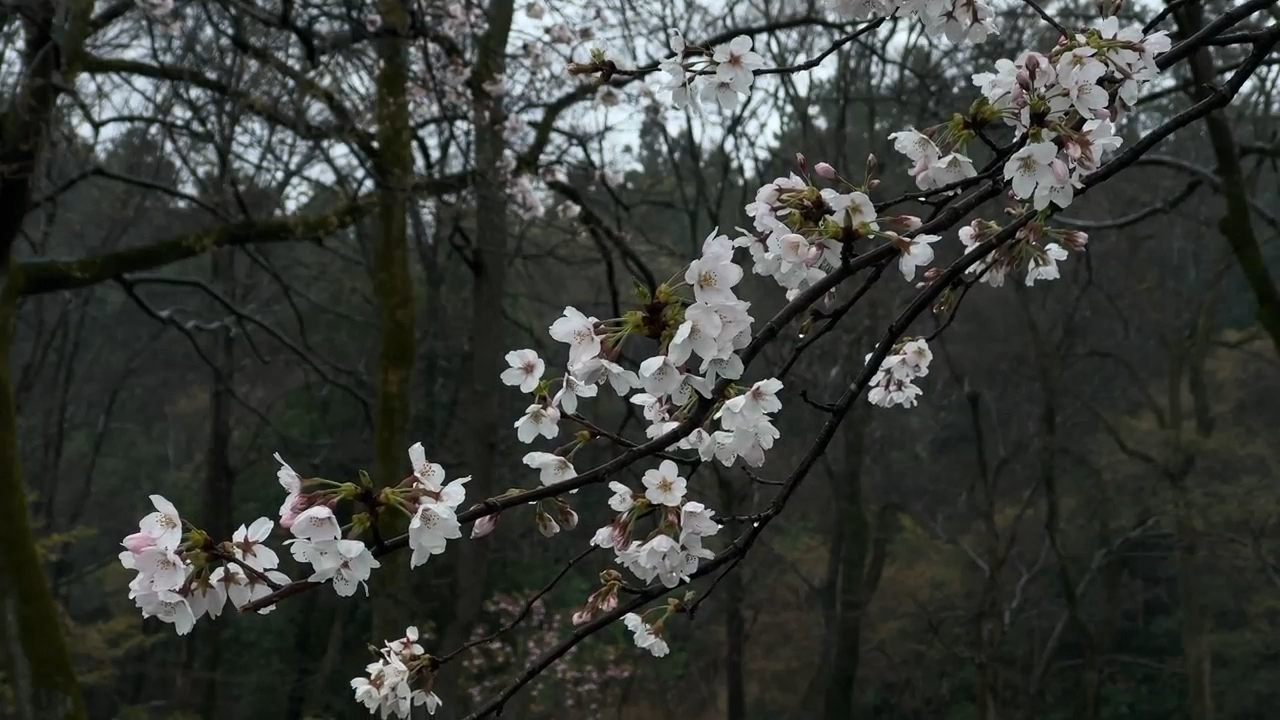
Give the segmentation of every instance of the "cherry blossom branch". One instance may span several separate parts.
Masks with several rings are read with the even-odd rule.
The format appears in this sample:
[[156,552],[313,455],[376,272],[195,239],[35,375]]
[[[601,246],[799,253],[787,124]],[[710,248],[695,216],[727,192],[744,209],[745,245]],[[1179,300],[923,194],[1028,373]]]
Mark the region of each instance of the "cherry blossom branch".
[[1209,40],[1253,14],[1274,4],[1275,0],[1250,0],[1234,7],[1220,15],[1214,20],[1206,24],[1197,32],[1173,47],[1155,61],[1160,70],[1166,69],[1189,55]]
[[536,602],[552,590],[568,573],[572,568],[596,550],[597,546],[590,546],[567,562],[548,584],[527,599],[518,614],[511,620],[489,635],[467,643],[455,650],[437,659],[437,665],[443,665],[458,655],[477,646],[490,643],[517,626],[529,613]]
[[[925,312],[943,292],[959,282],[965,272],[1010,240],[1040,213],[1027,210],[989,239],[979,244],[944,270],[936,280],[926,286],[890,324],[860,373],[836,403],[810,448],[783,484],[782,488],[756,522],[727,549],[702,565],[690,576],[691,580],[704,576],[727,563],[736,563],[773,518],[781,513],[787,502],[827,448],[854,401],[866,388],[893,346],[915,319]],[[1276,42],[1273,37],[1269,42],[1258,42],[1250,59],[1223,89],[1152,131],[1126,152],[1120,154],[1084,180],[1080,193],[1086,192],[1135,162],[1145,153],[1178,128],[1188,125],[1232,98]],[[547,667],[587,637],[651,600],[669,593],[672,589],[657,587],[642,591],[623,606],[577,629],[569,638],[542,656],[496,697],[466,719],[475,720],[500,711],[506,702]],[[999,183],[990,183],[986,189],[971,196],[969,203],[963,202],[951,207],[936,222],[953,219],[958,208],[966,207],[976,198],[988,199],[999,192]]]
[[817,67],[828,57],[846,45],[875,30],[885,23],[890,16],[883,16],[865,24],[852,33],[837,40],[815,57],[794,65],[771,68],[764,68],[753,71],[756,76],[778,74],[786,74],[810,70]]
[[[617,433],[604,429],[577,413],[562,416],[565,418],[582,426],[595,435],[604,438],[625,449],[636,449],[640,444],[630,440]],[[656,452],[654,456],[684,464],[692,464],[698,461],[665,452]]]
[[[793,349],[789,356],[773,375],[780,379],[785,377],[806,350],[834,328],[840,321],[862,298],[879,279],[891,261],[886,260],[875,266],[872,271],[850,298],[830,312],[821,314],[825,322],[815,330],[804,336],[801,341]],[[816,315],[820,311],[811,311]]]
[[1023,2],[1034,10],[1040,17],[1057,30],[1061,37],[1068,38],[1072,37],[1072,33],[1065,27],[1047,12],[1034,0],[1023,0]]
[[1183,188],[1173,195],[1160,202],[1138,211],[1121,217],[1107,220],[1093,220],[1065,217],[1061,215],[1056,216],[1056,221],[1066,226],[1093,230],[1112,229],[1118,229],[1130,226],[1154,216],[1170,212],[1190,197],[1203,183],[1199,178],[1188,182]]

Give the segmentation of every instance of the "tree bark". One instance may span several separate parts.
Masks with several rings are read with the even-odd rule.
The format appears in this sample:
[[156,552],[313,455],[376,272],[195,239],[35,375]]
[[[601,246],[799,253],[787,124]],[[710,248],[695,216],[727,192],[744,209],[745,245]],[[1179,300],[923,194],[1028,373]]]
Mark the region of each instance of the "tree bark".
[[[381,346],[376,393],[374,481],[377,487],[396,486],[404,476],[411,382],[415,352],[413,287],[409,269],[407,220],[414,161],[407,92],[408,48],[405,39],[409,16],[401,0],[380,0],[379,9],[384,25],[395,32],[376,41],[380,67],[377,79],[377,155],[374,166],[379,189],[374,283],[381,310]],[[377,592],[373,604],[373,639],[375,643],[402,635],[410,604],[404,559],[391,559],[373,575]],[[379,521],[384,534],[395,533],[402,519],[389,513]]]
[[0,547],[5,548],[0,554],[0,655],[5,673],[13,687],[17,716],[23,720],[78,719],[87,717],[77,680],[64,639],[59,607],[47,582],[29,518],[18,445],[16,409],[9,364],[16,314],[16,266],[10,266],[0,289]]
[[20,719],[85,718],[86,711],[63,633],[59,608],[48,584],[30,522],[17,438],[16,401],[9,367],[21,280],[11,254],[22,227],[33,192],[34,177],[54,118],[60,83],[72,84],[93,8],[93,0],[80,0],[70,4],[61,27],[55,2],[30,3],[24,16],[25,43],[20,74],[23,80],[0,120],[0,224],[0,414],[0,548],[0,651],[3,667],[14,688],[14,702]]
[[[231,428],[231,396],[234,378],[234,338],[232,332],[224,331],[216,336],[212,357],[216,366],[210,370],[210,413],[209,442],[203,503],[202,525],[218,541],[230,540],[233,530],[234,473],[230,460]],[[201,654],[198,664],[201,677],[199,693],[192,693],[202,715],[217,718],[218,689],[217,675],[220,659],[222,623],[208,623],[207,627],[197,629]],[[225,249],[211,253],[211,279],[215,287],[220,287],[229,301],[236,302],[234,250]]]
[[[473,272],[472,311],[469,333],[470,361],[459,427],[464,434],[460,444],[472,479],[468,487],[468,497],[481,498],[493,495],[499,436],[498,403],[494,394],[502,353],[503,302],[506,286],[506,269],[508,258],[508,204],[505,178],[500,168],[505,146],[503,135],[504,112],[500,95],[489,95],[482,86],[504,73],[506,47],[514,12],[514,0],[491,0],[488,9],[488,29],[480,41],[478,57],[472,73],[475,156],[476,227],[472,268]],[[490,543],[483,541],[458,544],[453,585],[453,612],[442,634],[443,648],[454,648],[461,644],[478,616],[486,587]],[[437,691],[450,713],[462,713],[457,674],[445,673]]]

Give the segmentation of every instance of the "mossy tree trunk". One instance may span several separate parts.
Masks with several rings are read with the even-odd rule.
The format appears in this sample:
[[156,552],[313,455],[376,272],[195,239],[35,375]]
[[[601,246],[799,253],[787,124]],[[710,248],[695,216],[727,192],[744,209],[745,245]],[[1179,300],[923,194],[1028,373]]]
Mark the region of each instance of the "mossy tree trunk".
[[[380,0],[379,9],[384,25],[391,32],[376,42],[380,66],[377,78],[376,122],[378,146],[374,166],[379,192],[375,246],[374,288],[381,308],[381,340],[376,393],[374,480],[378,487],[393,486],[405,476],[407,426],[410,410],[410,384],[415,354],[413,286],[409,270],[407,219],[414,164],[407,91],[408,71],[408,12],[402,0]],[[374,643],[400,636],[407,621],[406,559],[390,557],[374,575],[375,589],[373,623]],[[382,519],[383,533],[393,533],[403,519],[389,516]]]
[[63,8],[51,1],[26,4],[24,15],[24,47],[19,75],[23,78],[15,97],[7,98],[7,110],[0,118],[0,221],[0,548],[0,664],[13,688],[18,717],[28,719],[83,718],[87,716],[60,622],[60,611],[47,580],[29,518],[17,436],[17,412],[10,367],[21,278],[11,252],[20,233],[33,192],[34,179],[55,114],[60,84],[71,85],[93,8],[93,0],[79,0]]

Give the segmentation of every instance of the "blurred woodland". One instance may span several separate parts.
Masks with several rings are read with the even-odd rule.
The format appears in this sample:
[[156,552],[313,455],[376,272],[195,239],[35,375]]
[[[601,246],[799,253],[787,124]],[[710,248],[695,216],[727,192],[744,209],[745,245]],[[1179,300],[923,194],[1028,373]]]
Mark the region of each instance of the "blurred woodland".
[[[545,328],[567,304],[611,318],[696,256],[708,231],[742,225],[758,185],[794,169],[796,152],[861,178],[869,153],[880,159],[878,200],[916,190],[887,134],[946,121],[978,97],[969,76],[1057,36],[1026,4],[997,2],[999,34],[980,44],[954,45],[897,20],[834,50],[815,73],[773,75],[734,113],[697,116],[668,108],[641,80],[604,91],[563,69],[597,45],[636,65],[663,57],[666,27],[679,26],[692,41],[750,30],[771,66],[819,55],[843,31],[819,2],[544,1],[548,15],[534,21],[522,3],[194,0],[168,8],[107,0],[5,0],[0,9],[0,233],[7,270],[0,321],[7,367],[0,435],[0,596],[8,658],[22,637],[32,665],[0,664],[0,717],[23,717],[14,682],[80,689],[86,718],[363,718],[347,684],[370,661],[367,646],[417,623],[429,648],[450,649],[501,627],[610,520],[602,486],[570,496],[581,525],[544,539],[528,511],[507,510],[492,536],[462,541],[411,574],[402,555],[383,562],[367,597],[306,592],[264,616],[230,614],[183,637],[136,613],[116,553],[156,492],[220,537],[280,504],[274,452],[305,474],[396,482],[409,470],[404,448],[417,441],[453,474],[472,474],[468,501],[535,484],[511,428],[526,402],[496,379],[509,348],[558,353]],[[667,627],[672,656],[659,660],[634,647],[622,627],[609,628],[572,649],[504,706],[511,719],[763,718],[1202,720],[1276,717],[1280,696],[1280,304],[1272,277],[1280,229],[1278,55],[1271,53],[1227,108],[1183,128],[1054,220],[1090,234],[1058,282],[965,288],[953,313],[925,313],[912,330],[934,338],[935,364],[918,408],[883,410],[860,400],[786,510],[691,616]],[[763,507],[827,418],[820,405],[845,388],[915,285],[888,276],[789,370],[779,444],[758,472],[705,464],[692,482],[727,521],[721,544]],[[509,632],[446,666],[435,683],[446,719],[463,718],[573,630],[569,618],[612,562],[605,553],[585,557]],[[1198,49],[1118,124],[1127,144],[1194,103],[1244,61],[1250,46],[1223,43]],[[416,100],[453,62],[471,67],[471,86],[505,77],[499,112],[468,107],[468,98]],[[1163,22],[1176,41],[1223,14],[1231,3],[1180,0]],[[738,290],[761,323],[786,303],[779,289],[750,273]],[[636,410],[615,399],[589,408],[596,425],[643,438]],[[777,368],[823,317],[810,310],[759,358]],[[1274,29],[1277,5],[1254,1],[1233,32]],[[1094,4],[1052,1],[1043,7],[1064,24],[1088,23]],[[533,201],[492,180],[502,170],[534,180]],[[963,253],[952,230],[936,246],[940,268]],[[1163,6],[1126,3],[1120,16],[1145,23]],[[580,452],[579,469],[609,459],[608,446]],[[456,6],[482,21],[449,25]]]

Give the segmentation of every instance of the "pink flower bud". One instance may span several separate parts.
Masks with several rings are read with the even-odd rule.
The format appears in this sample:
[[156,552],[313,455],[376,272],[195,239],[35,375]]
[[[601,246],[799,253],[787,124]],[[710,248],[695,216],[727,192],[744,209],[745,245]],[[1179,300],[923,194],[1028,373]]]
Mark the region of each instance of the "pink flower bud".
[[1088,235],[1082,231],[1070,230],[1062,233],[1061,238],[1063,243],[1073,250],[1078,252],[1084,250],[1088,241]]
[[1069,170],[1066,164],[1059,158],[1055,158],[1051,164],[1051,169],[1057,185],[1065,185],[1069,180]]
[[1033,74],[1041,67],[1041,56],[1037,53],[1028,53],[1024,66],[1028,72]]
[[538,531],[545,537],[552,537],[560,531],[560,527],[552,517],[544,511],[538,510],[536,513],[535,519]]
[[922,221],[918,216],[904,215],[900,215],[895,218],[895,226],[904,231],[910,231],[918,229],[922,226]]
[[373,33],[380,29],[382,25],[382,19],[380,15],[376,14],[369,14],[365,20],[366,28],[368,32]]
[[1026,90],[1031,89],[1031,77],[1029,72],[1025,70],[1020,70],[1014,75],[1018,86]]
[[599,605],[602,612],[611,612],[617,608],[618,604],[616,585],[600,600]]
[[795,157],[797,166],[802,173],[806,172],[807,168],[807,162],[805,156],[801,153],[796,153]]
[[808,249],[804,260],[804,264],[809,267],[814,267],[820,263],[826,249],[820,245],[814,245]]
[[820,176],[827,179],[834,179],[837,177],[837,173],[834,167],[828,163],[824,162],[819,162],[815,167],[815,172]]
[[497,528],[500,513],[493,513],[495,514],[485,516],[477,520],[474,524],[470,535],[471,539],[476,539],[484,537],[492,533]]
[[140,532],[128,535],[123,539],[122,544],[126,549],[135,554],[140,553],[147,549],[155,546],[155,539],[148,535]]
[[579,518],[577,513],[573,509],[565,507],[559,514],[560,525],[567,530],[573,530],[577,526]]
[[573,613],[571,619],[573,625],[578,626],[588,623],[593,619],[595,613],[593,608],[587,607]]

